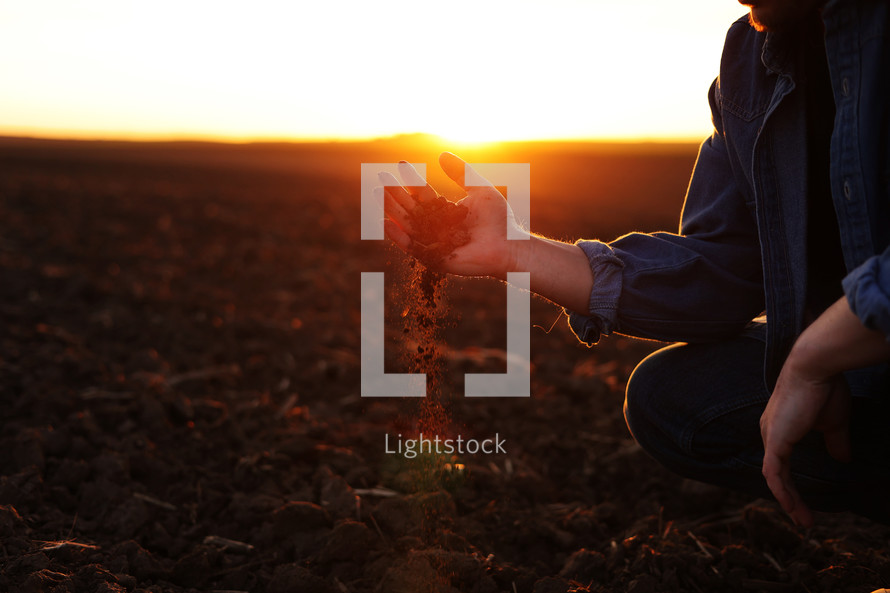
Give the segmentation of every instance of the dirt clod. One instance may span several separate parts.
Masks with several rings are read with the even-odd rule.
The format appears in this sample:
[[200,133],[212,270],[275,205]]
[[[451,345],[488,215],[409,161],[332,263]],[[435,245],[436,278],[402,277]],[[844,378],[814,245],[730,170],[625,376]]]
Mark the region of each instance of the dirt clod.
[[334,587],[324,579],[312,573],[308,568],[295,564],[286,564],[277,567],[267,588],[267,593],[335,593]]
[[468,212],[466,206],[452,202],[438,194],[435,198],[428,200],[418,200],[413,208],[408,214],[414,236],[409,252],[431,270],[439,269],[442,263],[454,250],[467,244],[471,239],[466,223]]

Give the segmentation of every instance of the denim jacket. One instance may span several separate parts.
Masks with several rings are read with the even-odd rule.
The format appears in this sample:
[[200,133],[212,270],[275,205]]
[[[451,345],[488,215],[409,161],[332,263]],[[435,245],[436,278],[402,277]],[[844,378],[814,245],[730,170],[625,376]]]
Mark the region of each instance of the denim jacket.
[[[737,335],[757,316],[766,311],[766,381],[772,386],[794,340],[804,328],[807,285],[807,133],[804,95],[799,89],[803,72],[800,52],[805,50],[797,32],[759,33],[744,18],[734,23],[727,34],[719,75],[708,92],[715,131],[701,146],[685,200],[678,233],[628,234],[610,243],[578,241],[590,261],[595,280],[588,315],[570,313],[570,325],[581,340],[590,344],[612,331],[665,341],[707,341]],[[830,152],[831,189],[847,272],[842,288],[854,312],[866,325],[890,335],[890,63],[890,6],[882,0],[830,0],[822,12],[830,76],[836,107]]]

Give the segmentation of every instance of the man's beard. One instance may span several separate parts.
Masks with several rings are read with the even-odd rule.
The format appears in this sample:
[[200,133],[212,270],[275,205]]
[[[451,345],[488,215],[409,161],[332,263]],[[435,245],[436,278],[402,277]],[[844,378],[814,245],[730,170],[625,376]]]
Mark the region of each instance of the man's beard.
[[749,23],[759,32],[772,32],[784,30],[789,28],[798,21],[781,18],[776,18],[772,15],[755,14],[755,10],[753,7],[748,16]]

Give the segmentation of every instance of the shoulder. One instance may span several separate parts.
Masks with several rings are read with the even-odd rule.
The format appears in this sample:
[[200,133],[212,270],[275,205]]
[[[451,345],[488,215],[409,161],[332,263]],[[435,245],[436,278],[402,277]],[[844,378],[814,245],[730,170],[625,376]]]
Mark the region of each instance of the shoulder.
[[767,72],[762,60],[763,50],[767,35],[754,29],[750,24],[747,17],[742,17],[733,23],[727,33],[722,54],[720,70],[721,76],[730,77],[744,77],[749,78],[753,75],[763,75]]
[[769,76],[768,72],[762,61],[763,48],[766,41],[766,34],[755,30],[750,24],[747,17],[742,17],[732,24],[727,33],[722,55],[716,92],[722,109],[746,120],[753,119],[764,112],[768,104],[772,85],[767,83]]
[[750,23],[747,15],[741,17],[731,24],[727,33],[724,48],[724,54],[727,49],[738,50],[745,50],[754,51],[759,59],[759,53],[762,47],[766,37],[766,33],[758,32]]

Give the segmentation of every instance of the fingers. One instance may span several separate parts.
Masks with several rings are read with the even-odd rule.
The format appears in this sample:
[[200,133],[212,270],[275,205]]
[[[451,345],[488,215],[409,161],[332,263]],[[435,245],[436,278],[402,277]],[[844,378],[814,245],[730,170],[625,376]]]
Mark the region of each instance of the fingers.
[[384,187],[378,187],[373,188],[373,197],[383,210],[387,217],[392,220],[404,231],[411,234],[411,227],[410,218],[404,208],[390,195],[384,193]]
[[466,191],[465,180],[465,167],[466,163],[461,159],[452,153],[448,152],[442,152],[439,158],[439,162],[441,167],[448,177],[456,183]]
[[793,486],[790,485],[790,473],[786,463],[780,457],[769,451],[764,454],[762,469],[762,473],[770,490],[783,509],[789,514],[793,512],[796,505],[797,498],[793,494]]
[[[443,152],[439,158],[440,165],[444,172],[456,183],[466,191],[470,186],[475,187],[484,186],[493,187],[493,185],[479,175],[468,165],[462,159],[450,152]],[[471,185],[467,185],[467,175],[469,169]]]
[[[410,218],[402,205],[394,196],[399,195],[404,202],[412,200],[401,186],[390,188],[383,187],[374,187],[373,192],[374,199],[381,203],[388,218],[383,220],[384,232],[399,248],[406,251],[410,248],[412,241],[410,236],[411,230]],[[385,182],[391,181],[383,176],[388,175],[394,183],[395,178],[387,173],[380,173],[380,179]],[[384,189],[389,189],[385,194]]]
[[384,229],[387,236],[400,248],[405,251],[406,251],[410,248],[412,241],[409,235],[392,220],[388,219],[384,221]]
[[405,209],[390,196],[388,194],[384,199],[384,210],[387,216],[397,224],[405,233],[412,233],[412,227],[409,216]]
[[436,191],[420,176],[411,164],[406,161],[400,161],[398,165],[399,174],[408,193],[417,199],[423,201],[435,199],[437,195]]
[[799,499],[791,481],[789,461],[792,449],[791,445],[784,444],[782,440],[776,438],[773,432],[772,412],[778,398],[769,400],[770,401],[760,420],[760,429],[764,450],[762,465],[762,474],[765,479],[770,490],[785,512],[791,515],[794,511]]
[[406,190],[396,178],[391,174],[387,172],[382,172],[378,174],[379,181],[383,184],[383,188],[387,195],[391,196],[405,211],[409,211],[413,209],[415,200]]
[[764,455],[762,473],[770,490],[783,509],[798,526],[809,527],[813,525],[813,519],[812,513],[803,501],[793,483],[789,464],[790,448],[778,454],[768,448]]
[[794,524],[801,527],[808,528],[812,527],[814,523],[814,518],[812,512],[806,504],[802,500],[796,490],[792,485],[793,494],[796,498],[796,503],[794,509],[788,513]]

